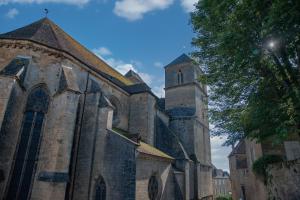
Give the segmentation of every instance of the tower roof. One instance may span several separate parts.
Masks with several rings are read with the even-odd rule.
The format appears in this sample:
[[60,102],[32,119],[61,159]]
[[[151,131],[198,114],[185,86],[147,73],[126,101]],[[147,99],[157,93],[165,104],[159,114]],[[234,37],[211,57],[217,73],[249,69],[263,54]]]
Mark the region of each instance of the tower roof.
[[129,85],[133,83],[132,82],[114,69],[78,42],[65,32],[57,25],[53,22],[47,18],[44,18],[26,26],[4,34],[0,34],[0,39],[4,39],[23,40],[31,41],[58,50],[62,51],[68,54],[87,65],[91,68],[97,71],[104,73],[112,78],[117,79],[116,82],[120,82],[125,85]]
[[167,67],[176,65],[185,63],[189,63],[194,62],[194,60],[184,53],[178,57],[170,63],[169,64],[165,66],[165,68]]
[[144,83],[143,79],[138,75],[140,74],[138,74],[132,70],[129,70],[125,75],[125,77],[131,80],[132,82],[137,83]]

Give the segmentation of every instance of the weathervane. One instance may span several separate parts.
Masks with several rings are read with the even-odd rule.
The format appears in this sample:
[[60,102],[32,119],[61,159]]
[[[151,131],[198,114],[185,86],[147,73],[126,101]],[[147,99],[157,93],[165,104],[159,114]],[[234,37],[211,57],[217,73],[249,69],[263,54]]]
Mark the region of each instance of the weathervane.
[[44,9],[45,17],[47,17],[47,16],[49,12],[50,11],[46,8]]

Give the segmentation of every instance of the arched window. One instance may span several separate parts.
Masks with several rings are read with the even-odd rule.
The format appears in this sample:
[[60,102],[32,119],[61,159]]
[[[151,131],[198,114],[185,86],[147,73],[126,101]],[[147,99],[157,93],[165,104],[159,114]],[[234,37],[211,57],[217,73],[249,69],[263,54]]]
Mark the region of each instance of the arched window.
[[177,74],[177,78],[178,84],[183,84],[184,80],[183,78],[183,74],[181,70],[179,70]]
[[12,200],[19,199],[28,199],[32,182],[34,175],[34,170],[38,154],[41,135],[44,117],[48,109],[49,100],[49,96],[46,90],[42,87],[39,87],[32,90],[28,97],[24,115],[23,120],[20,138],[16,154],[12,173],[9,186],[6,197],[6,199]]
[[159,188],[158,181],[156,177],[157,176],[152,175],[149,180],[148,187],[148,193],[150,200],[156,200],[158,196]]
[[180,72],[181,84],[183,84],[184,83],[183,74],[184,73]]
[[106,198],[106,185],[104,180],[102,176],[100,176],[100,177],[97,181],[95,187],[95,200],[105,200]]

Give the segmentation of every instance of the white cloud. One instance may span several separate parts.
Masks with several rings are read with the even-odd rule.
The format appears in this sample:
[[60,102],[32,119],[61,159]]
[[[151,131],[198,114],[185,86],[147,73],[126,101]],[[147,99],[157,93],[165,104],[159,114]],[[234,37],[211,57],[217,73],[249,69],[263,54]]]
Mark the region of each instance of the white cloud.
[[114,13],[118,16],[125,18],[131,21],[137,20],[143,18],[143,15],[149,12],[156,10],[162,10],[167,8],[172,4],[174,0],[120,0],[115,2]]
[[140,75],[140,76],[143,80],[143,81],[149,85],[153,84],[152,83],[153,78],[152,75],[142,72],[138,71],[134,66],[132,63],[126,63],[121,60],[117,60],[113,58],[110,58],[106,60],[107,63],[113,67],[119,72],[124,75],[130,70],[131,70],[135,72]]
[[184,8],[186,12],[192,12],[195,8],[195,4],[199,1],[197,0],[181,0],[181,4],[183,8]]
[[130,63],[125,63],[125,62],[121,60],[117,60],[113,58],[110,58],[106,60],[108,64],[115,68],[118,71],[122,74],[124,75],[130,70],[136,71],[136,70],[132,64]]
[[165,93],[164,89],[165,85],[163,83],[162,85],[153,87],[153,89],[152,89],[155,95],[156,94],[159,98],[164,97],[165,97]]
[[11,3],[35,3],[39,4],[46,3],[61,3],[73,5],[82,6],[88,3],[91,0],[0,0],[0,5],[3,5]]
[[100,47],[92,50],[94,53],[96,55],[103,60],[108,64],[114,68],[119,72],[124,75],[130,70],[131,70],[139,74],[144,81],[149,85],[152,84],[153,76],[147,73],[141,72],[134,67],[135,66],[142,66],[142,63],[139,61],[135,60],[131,60],[131,62],[129,63],[125,62],[122,60],[111,57],[112,53],[108,48],[104,47]]
[[226,139],[225,138],[217,137],[211,137],[211,146],[212,162],[217,168],[225,170],[229,172],[229,166],[228,155],[229,155],[231,151],[231,147],[226,147],[222,146]]
[[100,47],[96,49],[91,50],[98,56],[101,57],[105,56],[112,55],[111,51],[107,48],[105,47]]
[[151,85],[152,84],[153,76],[149,74],[141,72],[138,72],[136,71],[144,81],[146,83],[149,85]]
[[160,62],[154,62],[154,66],[159,68],[163,67],[163,64]]
[[10,9],[8,12],[7,12],[5,16],[8,18],[12,19],[16,17],[19,13],[19,11],[15,8]]

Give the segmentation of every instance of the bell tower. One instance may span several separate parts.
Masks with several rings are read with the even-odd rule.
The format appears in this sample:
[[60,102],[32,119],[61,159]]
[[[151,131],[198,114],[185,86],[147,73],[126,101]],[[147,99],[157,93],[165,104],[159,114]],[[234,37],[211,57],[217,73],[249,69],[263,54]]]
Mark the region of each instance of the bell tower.
[[187,55],[183,54],[165,67],[165,74],[166,110],[171,117],[170,127],[176,132],[190,157],[195,157],[199,161],[207,164],[211,163],[210,149],[209,128],[207,112],[207,92],[206,85],[201,84],[198,80],[202,72],[198,64]]
[[207,100],[207,87],[199,82],[199,78],[202,73],[198,63],[185,54],[183,54],[177,58],[165,67],[165,108],[170,118],[169,127],[173,130],[180,140],[189,157],[193,162],[194,173],[193,177],[195,177],[194,183],[195,187],[194,191],[195,198],[204,197],[211,192],[207,189],[205,184],[201,184],[202,180],[208,185],[211,180],[211,156],[210,138],[209,129],[208,117],[207,113],[208,109]]

